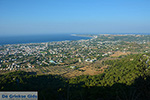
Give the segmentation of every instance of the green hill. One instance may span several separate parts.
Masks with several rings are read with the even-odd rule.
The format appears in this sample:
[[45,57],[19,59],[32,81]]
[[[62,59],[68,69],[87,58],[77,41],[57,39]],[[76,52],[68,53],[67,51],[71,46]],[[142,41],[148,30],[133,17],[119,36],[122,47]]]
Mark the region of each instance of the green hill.
[[39,100],[149,100],[150,98],[150,71],[148,67],[148,63],[145,62],[150,58],[150,54],[140,54],[136,55],[130,55],[125,57],[118,60],[109,60],[102,63],[109,66],[103,74],[92,76],[87,75],[85,76],[79,76],[74,78],[68,79],[66,79],[60,76],[54,75],[36,75],[36,73],[29,73],[20,71],[6,74],[0,76],[0,90],[3,91],[14,91],[21,90],[28,91],[32,90],[40,92],[39,93]]

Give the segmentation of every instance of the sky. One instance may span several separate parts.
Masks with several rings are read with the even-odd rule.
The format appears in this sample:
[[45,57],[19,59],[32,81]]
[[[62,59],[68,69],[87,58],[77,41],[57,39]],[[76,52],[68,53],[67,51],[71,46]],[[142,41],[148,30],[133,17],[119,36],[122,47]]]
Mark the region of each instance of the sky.
[[0,0],[0,36],[15,35],[20,35],[41,34],[46,34],[69,33],[150,33],[150,0]]

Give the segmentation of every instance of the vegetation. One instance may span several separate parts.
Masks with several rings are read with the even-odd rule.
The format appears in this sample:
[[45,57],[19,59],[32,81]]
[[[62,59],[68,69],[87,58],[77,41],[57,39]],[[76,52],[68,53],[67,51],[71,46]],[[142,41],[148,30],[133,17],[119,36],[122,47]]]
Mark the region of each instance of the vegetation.
[[150,71],[148,65],[149,64],[145,62],[149,59],[150,54],[138,54],[134,55],[129,55],[118,60],[108,60],[103,62],[104,65],[108,66],[104,73],[102,74],[92,76],[88,75],[80,76],[74,78],[68,79],[62,78],[61,76],[53,75],[36,75],[36,73],[32,72],[24,72],[20,71],[6,74],[0,76],[0,85],[1,91],[26,90],[35,90],[39,92],[39,100],[149,100],[150,98]]

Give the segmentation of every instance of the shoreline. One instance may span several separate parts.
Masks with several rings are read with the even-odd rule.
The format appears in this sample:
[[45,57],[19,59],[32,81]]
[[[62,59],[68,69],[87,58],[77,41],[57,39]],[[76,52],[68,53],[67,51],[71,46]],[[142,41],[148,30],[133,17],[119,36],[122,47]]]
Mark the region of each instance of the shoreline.
[[28,44],[37,44],[44,43],[57,42],[71,41],[87,40],[90,39],[91,40],[95,38],[97,38],[97,36],[104,35],[114,35],[118,36],[122,35],[120,36],[133,35],[141,35],[139,36],[146,35],[150,35],[150,34],[69,34],[69,36],[78,37],[86,37],[89,39],[83,39],[71,40],[65,39],[67,40],[53,40],[49,41],[37,42],[29,42],[15,43],[8,43],[4,44],[6,43],[2,44],[4,43],[0,44],[0,46],[11,45],[15,45]]
[[[85,40],[89,40],[87,39],[81,39],[73,40],[69,40],[65,39],[67,40],[58,40],[54,41],[56,40],[52,41],[54,40],[50,41],[40,42],[35,42],[21,43],[16,43],[4,44],[0,44],[0,46],[11,45],[16,45],[29,44],[39,44],[44,43],[57,42],[61,42],[70,41],[74,41]],[[91,36],[92,37],[88,36],[77,36],[76,34],[76,37],[88,37],[90,38],[88,39],[93,39],[95,37]],[[71,33],[70,36],[73,36]]]

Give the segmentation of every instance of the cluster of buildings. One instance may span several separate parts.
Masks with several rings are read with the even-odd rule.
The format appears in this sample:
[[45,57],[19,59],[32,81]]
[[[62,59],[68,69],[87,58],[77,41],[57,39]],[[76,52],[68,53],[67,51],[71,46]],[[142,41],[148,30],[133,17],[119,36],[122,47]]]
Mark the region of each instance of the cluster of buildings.
[[[108,40],[113,38],[115,37],[109,37],[104,35],[103,37],[96,35],[98,36],[94,36],[94,38],[86,40],[70,41],[63,41],[44,43],[36,43],[22,44],[18,44],[6,45],[0,46],[0,66],[1,70],[12,70],[22,68],[32,68],[38,66],[45,66],[43,65],[49,66],[52,64],[66,64],[64,63],[69,62],[71,63],[77,59],[79,63],[80,62],[93,62],[97,60],[98,60],[99,57],[105,57],[110,55],[114,53],[112,52],[119,51],[119,50],[126,51],[131,49],[134,47],[129,47],[129,45],[123,44],[121,40],[112,41],[114,40]],[[104,39],[107,38],[109,39]]]

